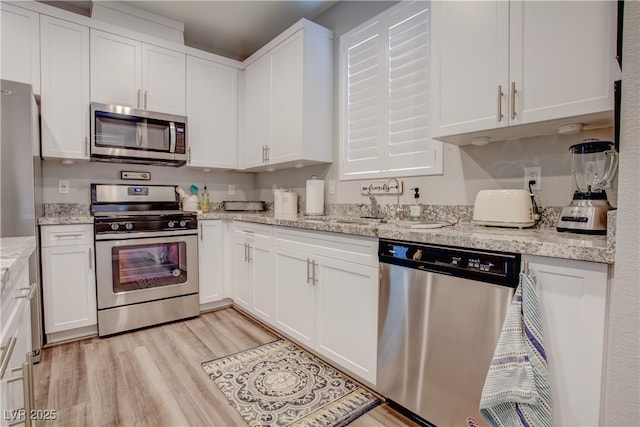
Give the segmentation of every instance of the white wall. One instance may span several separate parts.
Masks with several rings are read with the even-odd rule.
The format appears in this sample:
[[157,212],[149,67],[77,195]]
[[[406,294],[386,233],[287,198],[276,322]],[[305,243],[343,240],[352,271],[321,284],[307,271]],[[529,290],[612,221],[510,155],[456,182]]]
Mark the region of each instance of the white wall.
[[[413,203],[413,193],[409,188],[420,187],[420,203],[439,205],[473,205],[477,191],[484,189],[505,188],[524,188],[524,167],[538,166],[542,167],[542,190],[537,192],[539,206],[568,206],[575,188],[571,173],[569,147],[587,138],[595,137],[604,140],[613,140],[613,128],[590,131],[574,136],[555,135],[492,143],[484,147],[468,146],[460,147],[445,143],[444,154],[444,175],[403,178],[405,191],[401,198],[403,204]],[[336,180],[336,194],[326,194],[327,203],[369,203],[368,198],[359,192],[361,181],[339,181],[339,89],[339,81],[334,77],[334,164],[329,166],[317,166],[295,170],[258,173],[256,182],[259,196],[264,199],[271,200],[272,185],[297,191],[301,200],[305,198],[305,181],[315,174],[324,180]],[[343,1],[330,9],[315,21],[334,31],[334,76],[339,76],[339,39],[341,35],[390,7],[397,2],[373,2]],[[613,189],[607,191],[610,203],[617,206],[616,182],[614,178]],[[379,197],[380,204],[395,203],[395,196]]]
[[[255,174],[251,173],[221,172],[214,171],[205,173],[198,169],[193,169],[186,167],[174,168],[172,167],[93,162],[89,163],[75,163],[71,165],[62,165],[59,161],[51,160],[45,160],[42,168],[43,190],[43,203],[71,203],[90,204],[90,183],[111,183],[180,185],[188,194],[192,184],[202,189],[206,181],[212,202],[227,200],[255,200],[256,195],[255,186]],[[151,181],[120,180],[120,171],[146,171],[151,173]],[[70,194],[58,194],[58,183],[59,179],[66,179],[70,181]],[[228,195],[228,184],[235,184],[237,193],[233,196]]]
[[640,215],[640,173],[638,169],[640,162],[640,2],[627,0],[624,4],[625,15],[624,26],[623,53],[622,103],[619,181],[620,198],[617,219],[617,242],[615,264],[615,275],[612,285],[610,298],[609,331],[607,358],[604,419],[603,426],[637,426],[640,418],[640,233],[638,229],[638,219]]

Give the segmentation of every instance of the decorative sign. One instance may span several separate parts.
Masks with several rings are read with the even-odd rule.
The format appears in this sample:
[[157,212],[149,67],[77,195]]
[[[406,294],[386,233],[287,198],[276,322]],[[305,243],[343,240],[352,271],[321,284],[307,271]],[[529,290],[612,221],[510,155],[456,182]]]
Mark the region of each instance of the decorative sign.
[[125,171],[121,171],[121,179],[138,180],[150,180],[151,176],[150,172],[145,172]]
[[366,182],[361,184],[361,194],[366,195],[392,195],[403,194],[403,182],[399,181],[397,185],[395,180],[389,180],[391,181],[377,182]]

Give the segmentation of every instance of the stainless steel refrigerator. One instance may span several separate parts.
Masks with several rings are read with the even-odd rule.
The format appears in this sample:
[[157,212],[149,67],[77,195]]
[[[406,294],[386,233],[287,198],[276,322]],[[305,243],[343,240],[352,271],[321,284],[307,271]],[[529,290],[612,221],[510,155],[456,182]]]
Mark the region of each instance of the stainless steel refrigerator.
[[1,184],[0,225],[0,237],[11,237],[34,236],[36,240],[36,251],[30,260],[30,282],[38,284],[38,289],[31,302],[33,362],[39,362],[43,339],[42,302],[39,248],[37,218],[43,214],[40,142],[39,109],[30,85],[1,79],[1,104],[0,108],[1,124],[0,132]]

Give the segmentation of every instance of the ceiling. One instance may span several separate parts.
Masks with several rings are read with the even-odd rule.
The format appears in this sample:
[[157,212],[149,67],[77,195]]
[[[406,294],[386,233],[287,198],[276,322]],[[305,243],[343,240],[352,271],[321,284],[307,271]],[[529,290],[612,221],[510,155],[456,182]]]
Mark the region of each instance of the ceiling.
[[[185,45],[234,59],[242,61],[301,18],[313,20],[333,6],[337,1],[320,0],[284,1],[258,0],[174,1],[140,0],[136,1],[120,1],[119,3],[163,16],[184,23],[184,37]],[[44,1],[42,2],[77,13],[90,16],[92,1]]]

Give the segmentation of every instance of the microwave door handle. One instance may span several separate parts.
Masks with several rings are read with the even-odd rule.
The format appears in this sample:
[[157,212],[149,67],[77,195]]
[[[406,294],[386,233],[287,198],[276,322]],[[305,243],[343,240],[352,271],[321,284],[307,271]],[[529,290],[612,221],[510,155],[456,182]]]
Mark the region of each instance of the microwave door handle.
[[175,153],[176,145],[176,127],[174,122],[170,122],[169,124],[170,142],[170,153]]

